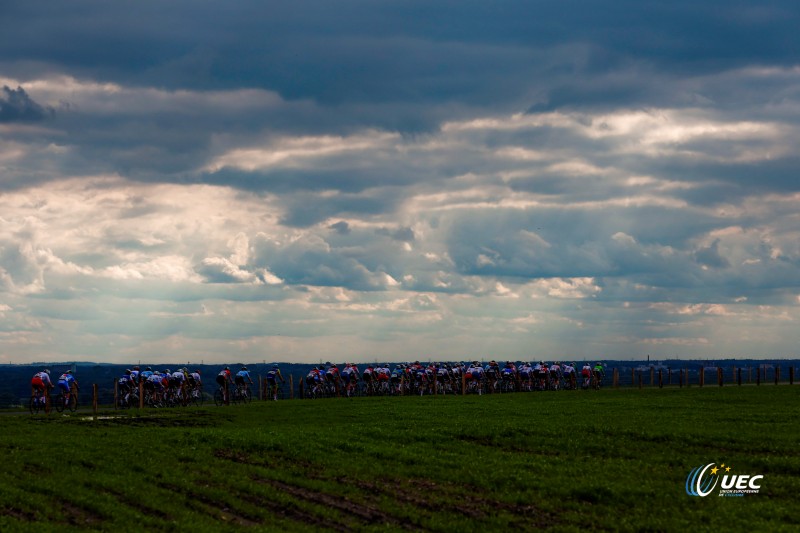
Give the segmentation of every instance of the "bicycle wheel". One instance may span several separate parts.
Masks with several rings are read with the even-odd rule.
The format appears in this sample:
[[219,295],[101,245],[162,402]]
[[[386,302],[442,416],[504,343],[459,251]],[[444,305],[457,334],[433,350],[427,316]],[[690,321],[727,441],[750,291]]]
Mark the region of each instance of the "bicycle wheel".
[[38,414],[40,407],[41,407],[37,397],[33,394],[30,399],[29,406],[30,411],[32,415]]
[[64,411],[65,405],[65,398],[63,394],[64,393],[59,393],[57,397],[56,398],[55,405],[57,412],[61,413]]

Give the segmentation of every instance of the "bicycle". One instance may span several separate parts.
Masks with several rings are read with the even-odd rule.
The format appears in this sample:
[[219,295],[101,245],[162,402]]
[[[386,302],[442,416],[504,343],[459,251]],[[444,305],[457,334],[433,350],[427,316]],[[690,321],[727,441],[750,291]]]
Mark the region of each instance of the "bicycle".
[[237,403],[241,402],[246,404],[252,402],[252,397],[249,391],[245,385],[236,385],[233,392],[232,399],[233,403]]
[[[279,399],[283,399],[283,386],[282,388],[283,383],[280,384],[274,383],[268,384],[268,388],[267,393],[268,399],[276,401]],[[350,394],[350,389],[348,389],[348,397]]]
[[202,389],[200,385],[196,385],[190,389],[189,388],[187,403],[190,402],[196,406],[202,406],[204,402],[204,397],[202,393]]
[[214,401],[216,406],[221,406],[225,404],[225,400],[228,395],[230,391],[228,390],[227,386],[220,385],[214,394]]
[[46,410],[46,396],[44,395],[44,391],[37,389],[31,396],[29,404],[29,408],[32,415],[36,415],[42,410]]
[[77,411],[77,392],[72,392],[68,393],[60,392],[57,397],[55,402],[56,410],[60,413],[66,410],[73,412]]

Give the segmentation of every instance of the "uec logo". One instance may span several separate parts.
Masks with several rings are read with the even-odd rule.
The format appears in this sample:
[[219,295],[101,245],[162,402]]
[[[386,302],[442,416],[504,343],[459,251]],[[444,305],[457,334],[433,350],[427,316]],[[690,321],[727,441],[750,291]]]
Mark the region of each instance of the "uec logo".
[[[686,492],[688,496],[705,497],[712,493],[720,481],[720,471],[729,472],[731,468],[724,465],[720,468],[716,467],[714,462],[694,468],[686,478]],[[721,480],[720,487],[720,496],[741,496],[745,494],[757,494],[761,486],[755,482],[765,477],[761,475],[724,475]]]

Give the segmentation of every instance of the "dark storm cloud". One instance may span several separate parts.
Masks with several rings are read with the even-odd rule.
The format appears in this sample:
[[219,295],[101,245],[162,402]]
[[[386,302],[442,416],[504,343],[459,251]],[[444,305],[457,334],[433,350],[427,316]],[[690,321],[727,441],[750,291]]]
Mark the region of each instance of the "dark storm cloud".
[[44,107],[33,100],[21,86],[16,89],[12,89],[7,86],[3,86],[0,96],[0,123],[5,122],[34,122],[43,120],[54,115],[55,111],[51,108]]
[[[761,2],[757,5],[737,4],[717,0],[701,4],[685,1],[662,3],[586,1],[564,2],[504,2],[502,6],[480,2],[327,2],[239,2],[232,4],[185,2],[138,2],[136,6],[87,1],[41,8],[36,4],[6,5],[0,31],[5,37],[0,60],[29,70],[33,63],[54,65],[95,79],[177,88],[189,86],[200,88],[260,87],[275,90],[290,99],[307,98],[331,104],[358,101],[460,101],[487,102],[519,98],[537,78],[560,80],[614,70],[635,60],[674,72],[705,72],[754,63],[793,64],[799,51],[795,32],[799,22],[794,3],[787,1]],[[577,43],[587,51],[570,61],[548,63],[530,52],[548,51]],[[551,106],[558,96],[561,105],[580,102],[540,84]]]

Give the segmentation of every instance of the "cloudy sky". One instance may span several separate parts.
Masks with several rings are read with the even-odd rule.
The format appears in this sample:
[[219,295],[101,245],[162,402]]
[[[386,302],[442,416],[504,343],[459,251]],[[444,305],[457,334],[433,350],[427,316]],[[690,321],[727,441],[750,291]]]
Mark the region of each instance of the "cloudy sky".
[[0,361],[282,361],[504,358],[797,357],[800,329],[800,8],[795,1],[468,1],[173,1],[2,2],[0,17]]

